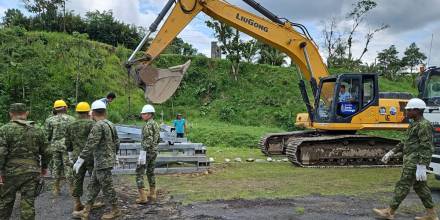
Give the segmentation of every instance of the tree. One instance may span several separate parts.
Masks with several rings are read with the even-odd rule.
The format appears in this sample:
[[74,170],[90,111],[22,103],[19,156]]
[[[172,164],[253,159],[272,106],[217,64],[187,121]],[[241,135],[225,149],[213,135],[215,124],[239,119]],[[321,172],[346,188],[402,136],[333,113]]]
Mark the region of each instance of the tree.
[[258,63],[263,64],[268,64],[276,66],[280,66],[286,63],[285,59],[287,56],[283,53],[276,49],[266,44],[264,44],[260,43],[260,53],[259,51],[260,56],[258,62]]
[[348,53],[348,57],[350,61],[352,58],[352,53],[353,37],[359,26],[364,20],[368,12],[373,9],[377,6],[376,2],[372,0],[362,0],[352,5],[354,6],[352,10],[346,17],[352,20],[352,26],[347,39]]
[[413,71],[414,67],[418,65],[423,63],[427,58],[425,54],[421,52],[420,51],[420,50],[414,42],[412,43],[411,43],[409,47],[405,49],[404,55],[405,55],[402,59],[403,65],[410,68],[410,72],[413,73]]
[[258,41],[254,40],[251,40],[244,43],[243,42],[242,55],[246,62],[251,63],[253,62],[257,53],[259,49],[259,45]]
[[61,31],[62,29],[61,22],[58,15],[58,8],[65,6],[65,0],[23,0],[25,7],[29,12],[37,14],[37,17],[40,21],[43,30],[56,31],[54,30]]
[[101,12],[97,10],[92,12],[87,12],[85,21],[86,23],[86,32],[90,37],[91,39],[106,43],[114,46],[118,46],[118,44],[124,44],[127,48],[134,49],[138,45],[141,40],[138,27],[120,22],[115,19],[111,10]]
[[8,9],[5,13],[5,15],[2,20],[2,25],[4,25],[6,27],[12,27],[14,26],[26,28],[29,26],[29,19],[26,18],[20,10],[16,9]]
[[[327,66],[331,66],[332,61],[335,59],[336,47],[339,46],[338,43],[336,35],[337,35],[337,30],[336,32],[337,24],[336,17],[332,17],[329,21],[328,23],[324,23],[324,28],[322,32],[322,33],[324,37],[324,47],[326,48],[328,56],[327,57]],[[339,38],[340,40],[340,36],[339,34]]]
[[[340,34],[344,32],[339,30],[342,28],[338,26],[337,19],[333,17],[324,23],[324,28],[322,32],[324,39],[324,47],[326,48],[328,56],[327,59],[327,64],[329,67],[335,65],[343,65],[346,67],[355,68],[362,64],[362,57],[366,54],[375,34],[386,29],[390,25],[383,24],[378,27],[371,29],[365,34],[364,39],[363,48],[358,58],[354,58],[352,49],[355,42],[360,40],[354,39],[359,28],[365,20],[367,16],[378,4],[373,0],[361,0],[354,4],[352,10],[347,15],[345,19],[348,19],[351,24],[351,28],[347,34]],[[336,57],[336,50],[338,50],[339,55],[343,54],[345,57]],[[342,53],[341,49],[348,50]],[[335,62],[336,60],[337,64],[331,62]]]
[[398,52],[395,46],[396,45],[391,45],[389,48],[385,49],[378,53],[377,57],[378,65],[377,65],[382,74],[386,77],[393,80],[398,72],[401,68],[402,61],[398,58]]
[[193,56],[197,54],[197,49],[193,48],[194,47],[190,44],[183,41],[183,39],[176,37],[171,43],[164,51],[163,53],[166,54],[177,54],[185,56]]
[[227,59],[232,62],[231,69],[232,74],[235,80],[238,80],[240,61],[242,57],[243,42],[240,40],[240,36],[239,31],[224,23],[216,21],[206,21],[207,26],[215,31],[214,36],[218,39],[220,44],[220,48],[223,54],[225,54]]

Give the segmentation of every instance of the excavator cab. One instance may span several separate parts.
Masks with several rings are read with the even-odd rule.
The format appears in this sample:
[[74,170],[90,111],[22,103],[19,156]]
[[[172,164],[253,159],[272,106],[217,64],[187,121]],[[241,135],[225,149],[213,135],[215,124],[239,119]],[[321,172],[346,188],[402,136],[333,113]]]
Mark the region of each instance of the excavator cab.
[[378,82],[378,78],[376,74],[340,74],[342,75],[328,77],[320,79],[320,84],[315,102],[314,122],[323,123],[350,123],[353,117],[364,110],[373,105],[378,105],[379,101]]

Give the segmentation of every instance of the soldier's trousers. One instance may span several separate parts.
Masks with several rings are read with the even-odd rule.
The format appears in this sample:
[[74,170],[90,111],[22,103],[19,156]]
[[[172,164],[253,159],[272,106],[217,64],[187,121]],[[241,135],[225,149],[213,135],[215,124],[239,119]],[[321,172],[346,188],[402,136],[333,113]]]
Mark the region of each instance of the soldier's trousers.
[[0,219],[4,220],[8,220],[12,213],[17,191],[21,194],[20,209],[20,214],[21,220],[31,220],[35,219],[35,209],[34,205],[36,196],[36,190],[38,183],[39,173],[27,173],[19,175],[11,176],[5,176],[4,182],[6,183],[2,186],[0,186]]
[[89,162],[87,161],[82,165],[77,174],[74,174],[73,181],[73,191],[72,196],[75,197],[81,197],[83,194],[83,185],[86,174],[88,171],[91,175],[92,174],[93,168],[93,161]]
[[396,210],[404,199],[405,199],[409,192],[411,187],[412,187],[421,200],[425,208],[433,208],[434,206],[431,195],[431,192],[427,184],[427,181],[416,181],[416,168],[407,168],[403,167],[400,180],[396,183],[394,195],[393,199],[390,204],[390,208]]
[[54,169],[54,175],[56,179],[60,179],[65,177],[69,182],[71,185],[73,182],[73,171],[70,163],[68,159],[67,154],[66,152],[56,151],[54,152],[53,153],[52,158]]
[[117,201],[116,192],[113,185],[112,174],[112,168],[108,168],[106,169],[97,170],[95,168],[92,173],[91,181],[88,186],[87,188],[88,190],[88,194],[86,199],[87,203],[87,204],[91,205],[95,203],[96,198],[101,190],[102,190],[104,199],[108,204],[116,205]]
[[148,181],[150,187],[155,187],[156,185],[154,170],[155,168],[155,161],[157,157],[157,153],[152,153],[147,155],[146,165],[139,165],[138,163],[136,170],[136,181],[138,189],[146,188],[145,187],[143,175],[146,173]]

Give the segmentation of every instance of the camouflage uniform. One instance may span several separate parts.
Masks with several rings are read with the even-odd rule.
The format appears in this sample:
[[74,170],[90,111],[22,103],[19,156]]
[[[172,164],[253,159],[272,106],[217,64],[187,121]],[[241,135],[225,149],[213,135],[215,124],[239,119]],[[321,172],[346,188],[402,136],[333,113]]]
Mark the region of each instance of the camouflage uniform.
[[155,179],[154,170],[155,166],[155,162],[157,155],[157,147],[159,143],[160,139],[160,130],[158,125],[153,119],[149,119],[146,123],[142,130],[142,141],[141,145],[143,150],[147,152],[146,165],[137,165],[136,172],[136,181],[138,189],[142,189],[145,188],[144,183],[143,176],[146,170],[146,172],[150,188],[151,187],[155,187],[156,184]]
[[429,166],[434,149],[433,142],[433,128],[430,123],[430,122],[423,118],[418,121],[411,123],[406,133],[404,140],[392,150],[396,153],[403,152],[403,166],[400,179],[396,184],[394,197],[389,207],[396,210],[410,191],[410,187],[412,186],[417,194],[420,198],[425,208],[429,209],[434,207],[431,195],[431,193],[426,181],[416,181],[416,164]]
[[52,160],[53,168],[55,172],[55,178],[58,180],[65,176],[71,184],[73,180],[72,175],[73,173],[71,167],[72,165],[68,159],[67,155],[67,151],[65,143],[65,139],[66,129],[68,125],[76,119],[70,115],[64,114],[57,114],[59,115],[52,116],[47,119],[45,123],[45,129],[50,145],[50,150],[52,154]]
[[[94,124],[94,121],[89,119],[79,119],[68,125],[66,133],[66,139],[65,139],[68,152],[72,152],[73,159],[76,160],[80,154],[86,144],[87,139]],[[81,197],[83,194],[83,184],[86,172],[92,173],[93,169],[93,157],[91,156],[87,158],[81,158],[85,160],[78,173],[74,174],[73,183],[73,192],[72,197]]]
[[39,180],[39,174],[42,168],[47,169],[49,158],[47,147],[48,144],[45,138],[44,132],[41,128],[34,127],[34,123],[30,121],[17,120],[13,120],[0,128],[0,175],[4,177],[4,185],[0,187],[0,219],[9,219],[11,215],[17,191],[21,193],[21,211],[20,215],[22,220],[35,219],[35,211],[34,204],[36,196],[36,190]]
[[91,181],[88,187],[87,204],[92,205],[93,204],[101,189],[103,190],[104,198],[109,204],[116,205],[117,203],[117,199],[115,190],[113,186],[111,170],[116,161],[116,157],[115,152],[119,151],[119,139],[114,126],[109,120],[100,120],[94,124],[88,137],[85,147],[80,154],[80,158],[88,158],[93,156],[94,162],[94,168],[92,174]]

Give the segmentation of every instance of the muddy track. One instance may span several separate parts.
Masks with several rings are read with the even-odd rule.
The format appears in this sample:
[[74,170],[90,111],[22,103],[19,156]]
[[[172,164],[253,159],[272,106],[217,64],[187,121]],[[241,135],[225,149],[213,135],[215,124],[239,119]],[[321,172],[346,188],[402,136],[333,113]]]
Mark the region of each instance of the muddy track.
[[[123,220],[152,219],[196,219],[205,220],[266,219],[321,220],[349,220],[354,219],[365,220],[376,219],[370,210],[375,207],[386,207],[386,199],[390,199],[391,193],[385,194],[379,194],[366,198],[362,198],[351,196],[331,196],[313,195],[288,199],[280,199],[276,200],[268,199],[245,200],[241,199],[229,200],[221,200],[206,202],[200,202],[185,206],[162,190],[159,192],[159,200],[157,204],[139,205],[133,203],[136,196],[136,190],[123,183],[116,176],[115,181],[119,198],[119,203],[124,214],[119,219]],[[55,198],[48,192],[43,193],[37,200],[37,220],[48,220],[71,219],[72,206],[72,202],[70,198],[67,194],[67,190],[64,186],[61,197]],[[404,202],[396,218],[405,220],[414,219],[415,214],[420,214],[412,208],[423,206],[413,191]],[[108,208],[103,208],[92,212],[91,220],[99,219]],[[434,201],[438,204],[440,203],[440,189],[434,189],[433,192]],[[12,220],[19,219],[19,215],[15,208]]]

